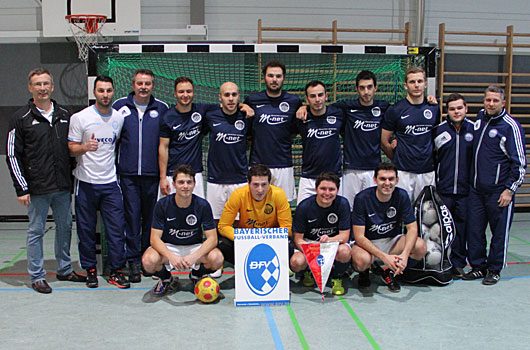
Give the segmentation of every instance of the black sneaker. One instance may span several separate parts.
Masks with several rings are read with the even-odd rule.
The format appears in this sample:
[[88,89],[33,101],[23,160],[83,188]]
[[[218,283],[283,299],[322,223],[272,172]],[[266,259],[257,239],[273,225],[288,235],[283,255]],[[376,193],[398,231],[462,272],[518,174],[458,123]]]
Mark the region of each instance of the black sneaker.
[[375,260],[371,265],[370,270],[371,270],[373,274],[377,275],[382,276],[384,272],[384,270]]
[[141,282],[141,266],[140,264],[130,263],[129,266],[129,282],[133,283],[137,283]]
[[400,292],[400,287],[399,283],[395,280],[394,275],[394,271],[389,268],[388,268],[382,272],[381,278],[385,284],[386,284],[389,291],[395,293]]
[[204,277],[208,277],[205,275],[200,275],[198,272],[198,270],[192,269],[191,270],[189,274],[189,277],[192,281],[194,285],[202,278]]
[[130,288],[130,284],[126,277],[123,274],[122,270],[111,270],[108,281],[108,283],[116,285],[119,288]]
[[77,274],[74,270],[70,274],[66,275],[60,275],[58,274],[57,273],[56,278],[61,281],[80,282],[86,282],[88,277]]
[[90,268],[92,269],[87,269],[87,275],[86,286],[89,288],[96,288],[98,287],[98,283],[97,272],[96,268]]
[[453,267],[451,271],[452,271],[453,278],[454,280],[458,280],[462,279],[465,274],[466,274],[464,268],[457,267]]
[[465,280],[473,280],[477,279],[484,278],[486,274],[486,270],[484,269],[473,268],[473,269],[462,276],[462,279]]
[[358,286],[361,288],[366,288],[370,286],[371,285],[371,281],[369,276],[370,272],[368,268],[366,271],[360,272],[359,271],[358,280]]
[[154,275],[151,273],[146,271],[143,266],[141,267],[142,275],[145,277],[151,277]]
[[163,297],[164,296],[170,292],[176,290],[176,285],[178,278],[170,277],[170,279],[165,280],[159,279],[156,285],[152,288],[151,292],[153,296],[159,297]]
[[486,277],[483,279],[482,284],[485,285],[493,285],[497,283],[500,279],[500,271],[490,270],[488,270]]

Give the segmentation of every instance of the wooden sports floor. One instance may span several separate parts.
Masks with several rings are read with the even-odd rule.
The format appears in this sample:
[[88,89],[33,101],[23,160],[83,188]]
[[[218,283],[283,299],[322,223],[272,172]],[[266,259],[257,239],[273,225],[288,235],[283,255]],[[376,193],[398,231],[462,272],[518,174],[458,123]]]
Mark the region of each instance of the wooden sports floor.
[[[291,278],[291,301],[290,306],[235,308],[234,303],[234,272],[227,269],[220,281],[222,297],[212,305],[206,305],[196,301],[187,274],[179,274],[179,290],[173,294],[157,299],[150,295],[150,289],[156,283],[150,277],[126,290],[120,290],[99,277],[100,288],[88,289],[84,285],[58,281],[55,277],[55,261],[53,253],[54,223],[48,223],[49,230],[45,238],[45,266],[53,293],[47,295],[36,293],[31,289],[26,271],[26,257],[25,240],[27,223],[0,222],[0,349],[216,349],[495,349],[530,349],[530,213],[516,213],[511,232],[508,266],[501,274],[501,280],[496,286],[484,286],[478,281],[456,281],[445,287],[403,285],[400,293],[392,293],[372,274],[372,287],[361,292],[357,287],[357,274],[344,282],[348,292],[342,297],[332,296],[328,287],[324,303],[316,289],[305,288],[295,278]],[[75,237],[71,249],[76,271],[80,271]]]

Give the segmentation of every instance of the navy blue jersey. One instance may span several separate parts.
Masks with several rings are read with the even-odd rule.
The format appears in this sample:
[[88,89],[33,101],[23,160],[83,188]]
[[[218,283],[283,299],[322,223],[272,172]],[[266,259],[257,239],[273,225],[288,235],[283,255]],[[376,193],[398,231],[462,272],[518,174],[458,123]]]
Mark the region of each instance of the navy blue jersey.
[[433,135],[435,152],[436,184],[436,188],[437,192],[442,194],[467,195],[469,191],[470,176],[470,172],[472,161],[473,133],[474,123],[465,118],[462,122],[458,131],[454,124],[449,120],[442,122],[433,129]]
[[500,114],[490,117],[486,115],[483,109],[477,115],[474,127],[474,134],[472,176],[472,186],[477,189],[492,192],[505,189],[509,189],[515,192],[522,183],[523,183],[526,171],[526,159],[525,136],[524,131],[519,122],[512,117],[504,109]]
[[332,237],[338,235],[341,230],[351,230],[350,211],[350,207],[346,198],[337,195],[331,206],[324,208],[320,207],[316,201],[316,194],[305,199],[298,205],[295,211],[293,222],[293,233],[303,233],[305,239],[318,241],[323,234]]
[[246,155],[247,142],[246,138],[249,128],[249,120],[239,111],[231,115],[226,115],[219,106],[206,114],[206,126],[209,131],[208,170],[208,182],[220,184],[232,184],[243,183],[247,181],[248,163]]
[[333,172],[340,176],[342,172],[342,156],[340,134],[342,132],[344,116],[341,110],[333,106],[327,106],[325,114],[321,116],[313,116],[308,108],[307,121],[298,120],[298,130],[301,136],[303,148],[303,159],[301,176],[308,178],[316,178],[321,172]]
[[380,146],[381,132],[380,124],[384,114],[389,106],[388,102],[381,100],[375,100],[371,106],[363,106],[358,99],[354,100],[339,101],[333,105],[343,110],[345,117],[344,138],[343,142],[344,164],[344,169],[367,170],[374,170],[380,161],[381,157],[381,150]]
[[393,132],[397,139],[397,146],[394,152],[394,157],[393,162],[399,170],[415,173],[426,173],[434,170],[433,155],[433,144],[431,136],[431,129],[439,122],[440,116],[439,105],[429,105],[426,100],[420,104],[412,104],[405,98],[394,105],[390,106],[384,116],[382,123],[382,128]]
[[157,201],[154,211],[152,224],[152,228],[164,231],[161,238],[163,242],[175,245],[191,245],[203,242],[203,231],[211,230],[215,228],[212,211],[208,201],[193,194],[190,206],[186,208],[181,208],[176,205],[175,200],[175,194],[171,194]]
[[352,215],[352,225],[365,226],[365,236],[370,240],[375,240],[385,238],[394,237],[402,233],[402,223],[406,225],[415,221],[415,215],[407,192],[403,189],[396,187],[389,202],[381,202],[377,199],[376,194],[377,187],[373,186],[362,191],[355,197]]
[[292,134],[296,133],[296,112],[301,105],[301,99],[297,96],[283,91],[279,97],[269,97],[265,91],[249,95],[244,101],[255,110],[255,116],[251,118],[252,124],[251,130],[252,142],[250,157],[250,164],[264,164],[271,168],[283,168],[292,166],[292,154],[291,150],[292,140]]
[[208,110],[216,107],[218,105],[204,104],[193,104],[190,112],[180,113],[176,108],[172,108],[163,115],[160,130],[160,138],[169,138],[168,155],[167,169],[166,174],[171,175],[174,170],[181,164],[186,164],[191,166],[195,172],[203,172],[202,157],[202,128],[204,117]]

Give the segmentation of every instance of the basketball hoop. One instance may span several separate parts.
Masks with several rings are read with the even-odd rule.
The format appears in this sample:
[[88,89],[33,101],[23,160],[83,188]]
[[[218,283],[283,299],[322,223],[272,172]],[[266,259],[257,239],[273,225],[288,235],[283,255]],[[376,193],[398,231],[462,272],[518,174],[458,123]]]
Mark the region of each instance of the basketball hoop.
[[101,32],[101,27],[105,24],[107,17],[103,15],[68,15],[64,18],[69,22],[71,31],[77,44],[79,51],[79,59],[88,62],[88,51],[90,47],[97,44],[102,37]]

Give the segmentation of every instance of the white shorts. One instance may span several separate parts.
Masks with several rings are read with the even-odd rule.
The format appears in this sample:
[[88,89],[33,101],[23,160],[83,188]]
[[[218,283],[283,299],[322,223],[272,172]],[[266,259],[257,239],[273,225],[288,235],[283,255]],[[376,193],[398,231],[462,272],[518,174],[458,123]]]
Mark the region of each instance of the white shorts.
[[[220,219],[222,213],[225,205],[233,191],[238,188],[246,185],[248,183],[230,184],[218,184],[207,182],[207,194],[206,198],[209,203],[212,209],[213,217],[216,220]],[[239,213],[235,219],[238,220],[239,217]]]
[[[180,257],[184,257],[193,253],[199,249],[202,245],[202,243],[195,244],[191,245],[174,245],[169,243],[165,243],[166,246],[171,252]],[[174,268],[171,263],[169,263],[164,265],[168,271],[170,271]],[[199,264],[194,264],[193,266],[192,264],[192,269],[197,269]]]
[[271,184],[275,186],[279,187],[283,189],[286,195],[289,202],[296,198],[296,193],[294,175],[294,171],[293,167],[287,167],[285,168],[270,168],[271,174],[272,172]]
[[431,185],[435,186],[435,175],[434,171],[420,174],[403,171],[399,170],[398,173],[399,180],[397,186],[406,190],[412,202],[413,202],[423,189],[426,186]]
[[375,245],[375,246],[385,254],[389,254],[392,248],[403,235],[404,234],[401,234],[394,237],[384,238],[370,241]]
[[[300,177],[298,193],[297,206],[302,201],[307,198],[315,194],[316,194],[316,179],[307,178],[303,177]],[[339,190],[337,194],[341,196],[340,181],[339,184]]]
[[315,187],[316,179],[307,178],[303,177],[300,177],[298,192],[297,205],[301,204],[300,203],[300,202],[314,194],[316,194],[316,191]]
[[375,185],[373,177],[374,177],[374,170],[363,170],[345,169],[342,179],[342,194],[348,201],[350,205],[350,209],[353,210],[353,206],[355,197],[358,193],[367,188],[371,187]]
[[[204,191],[204,185],[202,172],[195,174],[195,183],[196,181],[195,187],[193,193],[194,194],[202,198],[205,198]],[[174,186],[172,176],[168,176],[166,177],[170,185],[170,194],[177,192]],[[158,200],[166,196],[162,194],[162,193],[159,185],[158,194]]]

